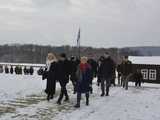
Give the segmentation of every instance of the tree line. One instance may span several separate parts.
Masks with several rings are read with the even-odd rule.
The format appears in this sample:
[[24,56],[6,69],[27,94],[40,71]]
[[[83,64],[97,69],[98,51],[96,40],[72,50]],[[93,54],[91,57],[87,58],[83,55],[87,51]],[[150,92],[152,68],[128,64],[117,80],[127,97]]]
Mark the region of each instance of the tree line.
[[[23,45],[19,44],[10,44],[12,45],[7,44],[5,45],[0,45],[0,62],[4,62],[19,63],[40,63],[44,64],[46,60],[46,55],[50,52],[52,52],[58,55],[58,54],[62,53],[66,53],[68,57],[74,56],[78,56],[78,51],[77,47],[73,46],[65,45],[67,46],[47,46],[28,44]],[[81,49],[81,56],[86,56],[91,57],[95,59],[98,59],[102,54],[103,56],[104,51],[108,51],[116,62],[118,62],[120,59],[122,55],[132,55],[137,56],[141,54],[137,51],[128,49],[130,48],[100,48],[86,47],[82,46]]]

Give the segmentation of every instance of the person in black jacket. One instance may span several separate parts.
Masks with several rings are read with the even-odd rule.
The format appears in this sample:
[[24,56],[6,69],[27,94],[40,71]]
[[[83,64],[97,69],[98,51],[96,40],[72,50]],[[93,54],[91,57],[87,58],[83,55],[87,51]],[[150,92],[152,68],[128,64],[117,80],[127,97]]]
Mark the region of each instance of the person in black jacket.
[[61,102],[65,94],[65,100],[63,101],[69,101],[69,97],[67,91],[66,86],[69,81],[70,68],[70,64],[66,56],[67,55],[63,53],[60,55],[60,59],[58,63],[58,80],[60,84],[61,88],[61,90],[60,95],[58,99],[57,104],[61,104]]
[[77,68],[79,63],[77,62],[75,57],[73,55],[70,60],[70,79],[72,82],[72,83],[74,90],[74,95],[76,92],[76,85],[77,81],[76,74]]
[[136,88],[137,86],[141,87],[141,83],[143,79],[143,76],[140,70],[138,69],[134,74],[135,84]]
[[7,65],[5,67],[5,73],[8,74],[9,73],[9,69]]
[[111,85],[117,86],[116,85],[115,81],[116,77],[116,65],[114,61],[113,62],[113,69],[111,70],[113,70],[112,74]]
[[122,85],[121,77],[122,75],[121,70],[122,72],[121,67],[121,65],[119,63],[117,66],[118,78],[118,85]]
[[99,68],[100,68],[103,61],[104,60],[104,56],[101,56],[98,61],[98,65],[97,70],[98,68],[97,72],[97,85],[100,86],[102,77],[101,77],[100,73],[100,69]]
[[29,70],[30,75],[33,75],[34,71],[34,68],[31,66]]
[[58,71],[57,64],[57,60],[56,56],[52,53],[49,53],[47,57],[46,65],[46,69],[44,73],[43,74],[43,79],[47,79],[47,82],[45,92],[47,95],[47,100],[50,101],[48,100],[53,99],[56,89],[56,85],[57,75],[56,77],[57,73],[57,69]]
[[[90,64],[91,68],[92,78],[92,82],[94,78],[95,77],[97,76],[97,66],[98,66],[96,61],[94,59],[90,58],[91,59],[88,59],[87,63]],[[91,95],[93,92],[92,83],[91,81],[90,91]]]
[[25,66],[23,70],[25,76],[26,74],[27,76],[27,67]]
[[[105,91],[106,92],[106,96],[109,96],[109,89],[111,82],[112,79],[114,74],[113,72],[114,70],[114,62],[111,58],[108,52],[107,51],[104,55],[104,58],[102,59],[98,72],[99,70],[99,75],[101,78],[101,88],[102,92],[101,96],[104,96],[105,95]],[[106,91],[105,89],[105,83],[106,85]]]
[[11,66],[10,69],[10,73],[13,74],[13,70],[14,72],[13,67],[14,66]]

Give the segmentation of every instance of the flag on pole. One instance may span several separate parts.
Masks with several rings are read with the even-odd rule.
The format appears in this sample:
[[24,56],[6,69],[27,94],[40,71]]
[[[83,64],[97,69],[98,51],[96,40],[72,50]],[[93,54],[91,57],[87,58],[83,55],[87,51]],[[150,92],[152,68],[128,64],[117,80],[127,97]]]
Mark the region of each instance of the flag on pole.
[[78,54],[79,60],[80,58],[80,27],[79,29],[77,38],[77,42]]
[[80,27],[79,29],[77,39],[77,45],[80,46]]

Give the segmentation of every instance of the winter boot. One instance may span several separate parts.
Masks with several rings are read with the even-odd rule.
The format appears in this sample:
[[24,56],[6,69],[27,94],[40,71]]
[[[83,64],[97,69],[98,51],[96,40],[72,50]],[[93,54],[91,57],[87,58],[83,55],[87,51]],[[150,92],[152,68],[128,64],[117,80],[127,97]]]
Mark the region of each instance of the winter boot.
[[77,108],[80,108],[80,98],[77,98],[77,104],[73,107]]
[[50,96],[50,99],[53,99],[54,97],[54,95],[52,93]]
[[69,101],[69,97],[66,97],[64,101],[65,102]]
[[109,86],[107,86],[106,91],[106,96],[109,96]]
[[81,105],[77,104],[73,107],[78,108],[80,108],[80,106]]
[[89,103],[89,93],[86,93],[86,104],[88,107]]
[[61,105],[61,101],[58,100],[57,103],[59,105]]
[[101,96],[102,97],[106,94],[104,93],[102,93]]
[[47,97],[47,101],[51,100],[50,99],[50,95],[48,93]]

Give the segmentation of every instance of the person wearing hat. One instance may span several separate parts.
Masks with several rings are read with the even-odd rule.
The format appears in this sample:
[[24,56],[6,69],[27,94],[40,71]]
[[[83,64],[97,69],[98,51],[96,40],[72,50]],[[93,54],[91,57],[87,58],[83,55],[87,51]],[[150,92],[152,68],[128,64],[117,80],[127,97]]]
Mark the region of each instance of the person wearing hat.
[[63,101],[69,101],[69,98],[68,93],[66,87],[66,86],[69,81],[70,67],[70,65],[65,53],[61,53],[63,54],[60,54],[60,59],[58,63],[58,73],[57,73],[59,84],[60,82],[61,90],[57,103],[58,104],[60,105],[62,100],[65,94],[65,100]]
[[114,62],[110,56],[108,52],[107,51],[104,55],[102,61],[101,59],[101,63],[99,67],[99,68],[98,72],[99,70],[99,75],[101,78],[101,89],[102,91],[101,96],[103,97],[104,95],[109,96],[109,89],[111,82],[112,79],[114,74],[114,66],[115,66]]

